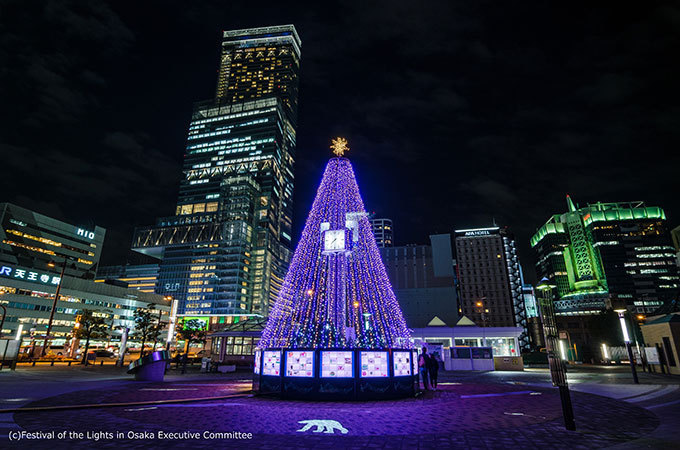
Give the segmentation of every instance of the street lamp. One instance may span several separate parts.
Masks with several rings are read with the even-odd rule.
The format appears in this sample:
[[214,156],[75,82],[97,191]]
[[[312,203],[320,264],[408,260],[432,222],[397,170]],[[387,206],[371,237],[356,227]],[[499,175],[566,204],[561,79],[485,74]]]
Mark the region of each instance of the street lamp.
[[602,343],[602,352],[603,358],[606,364],[606,362],[611,359],[610,358],[606,343]]
[[485,313],[489,313],[489,310],[484,308],[483,300],[486,300],[488,297],[484,296],[477,301],[475,305],[479,309],[479,313],[481,317],[482,323],[482,346],[486,346],[486,341],[485,332],[486,322],[487,318]]
[[178,305],[178,301],[171,296],[166,296],[171,302],[171,308],[169,320],[167,337],[166,344],[166,350],[170,350],[171,343],[174,341],[174,336],[176,324],[176,318]]
[[557,355],[559,335],[558,334],[554,311],[554,297],[553,292],[556,286],[550,284],[548,278],[543,278],[537,288],[539,295],[540,314],[543,325],[549,364],[553,385],[559,388],[560,397],[562,406],[565,429],[573,431],[576,429],[573,411],[566,374],[565,362]]
[[[158,335],[160,334],[161,322],[162,315],[162,311],[159,306],[158,309],[158,320],[157,329],[155,333],[154,334],[154,338],[152,350],[152,354],[155,350],[155,349],[158,339]],[[156,309],[157,305],[153,304],[149,304],[148,309],[151,310]],[[167,300],[172,297],[167,296],[163,299]]]
[[564,340],[560,339],[559,340],[559,347],[562,360],[567,360],[567,354]]
[[[2,321],[0,321],[0,337],[2,337],[2,332],[4,325],[5,319],[7,314],[7,310],[4,304],[0,303],[0,307],[4,310],[3,311]],[[0,295],[4,295],[5,293],[5,291],[3,289],[1,292],[0,290]]]
[[[17,329],[15,340],[20,340],[22,336],[23,328],[23,323],[20,323]],[[19,346],[20,348],[20,345]]]
[[623,308],[614,310],[614,311],[618,313],[619,320],[621,327],[624,340],[627,350],[633,378],[635,384],[639,384],[639,382],[636,370],[634,357],[633,355],[631,343],[624,315],[627,309]]
[[[52,327],[54,316],[56,310],[61,288],[62,286],[64,275],[68,260],[68,258],[64,257],[60,276],[59,281],[55,294],[51,310],[46,333],[43,346],[41,353],[41,357],[45,355]],[[47,265],[51,268],[56,267],[56,262],[50,261]],[[71,267],[76,267],[73,263]]]

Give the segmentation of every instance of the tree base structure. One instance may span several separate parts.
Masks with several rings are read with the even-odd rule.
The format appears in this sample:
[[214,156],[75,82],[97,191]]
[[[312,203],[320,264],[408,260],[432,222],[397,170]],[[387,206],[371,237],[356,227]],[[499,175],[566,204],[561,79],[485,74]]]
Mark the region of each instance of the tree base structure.
[[163,381],[166,367],[170,359],[170,355],[168,351],[162,350],[164,351],[156,351],[130,363],[127,372],[129,374],[135,374],[135,381]]
[[417,351],[408,349],[385,349],[323,348],[321,349],[265,349],[256,351],[254,367],[253,391],[259,394],[277,394],[284,398],[314,400],[369,400],[414,397],[419,390],[419,383],[417,365]]

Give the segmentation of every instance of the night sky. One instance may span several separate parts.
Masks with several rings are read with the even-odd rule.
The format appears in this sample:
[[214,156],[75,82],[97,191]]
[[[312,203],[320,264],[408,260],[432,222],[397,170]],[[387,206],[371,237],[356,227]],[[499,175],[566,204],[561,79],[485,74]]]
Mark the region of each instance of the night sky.
[[330,137],[346,136],[367,209],[394,220],[396,244],[428,243],[428,235],[467,227],[508,225],[516,234],[526,275],[532,280],[534,257],[527,240],[553,213],[564,212],[566,192],[577,202],[642,200],[665,208],[671,227],[680,223],[680,61],[680,6],[675,2],[571,2],[409,1],[314,3],[211,1],[131,1],[99,2],[1,0],[0,7],[0,141],[2,201],[8,201],[75,224],[108,228],[102,264],[125,263],[134,227],[154,224],[156,216],[173,215],[192,103],[214,97],[222,30],[294,23],[303,41],[295,191],[295,242],[301,230],[327,159]]

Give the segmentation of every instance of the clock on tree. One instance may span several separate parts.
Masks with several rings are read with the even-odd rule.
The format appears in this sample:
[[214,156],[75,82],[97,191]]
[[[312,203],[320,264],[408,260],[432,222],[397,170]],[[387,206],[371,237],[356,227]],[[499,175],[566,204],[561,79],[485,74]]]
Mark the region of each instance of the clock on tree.
[[327,253],[340,252],[345,251],[346,247],[345,242],[345,230],[329,230],[324,233],[324,252]]

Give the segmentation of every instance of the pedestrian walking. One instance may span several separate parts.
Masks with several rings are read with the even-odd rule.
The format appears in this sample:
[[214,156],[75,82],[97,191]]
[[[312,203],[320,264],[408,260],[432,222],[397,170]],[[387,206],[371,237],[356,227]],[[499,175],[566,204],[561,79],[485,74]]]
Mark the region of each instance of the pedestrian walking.
[[188,351],[183,354],[181,359],[182,365],[181,375],[186,373],[186,368],[188,360]]
[[430,354],[427,359],[427,366],[430,379],[430,383],[433,390],[436,390],[437,386],[437,382],[439,366],[439,362],[435,354]]
[[427,348],[423,346],[421,355],[419,357],[418,364],[423,383],[423,388],[426,390],[430,390],[428,376],[428,362],[427,364],[429,358],[427,354]]

